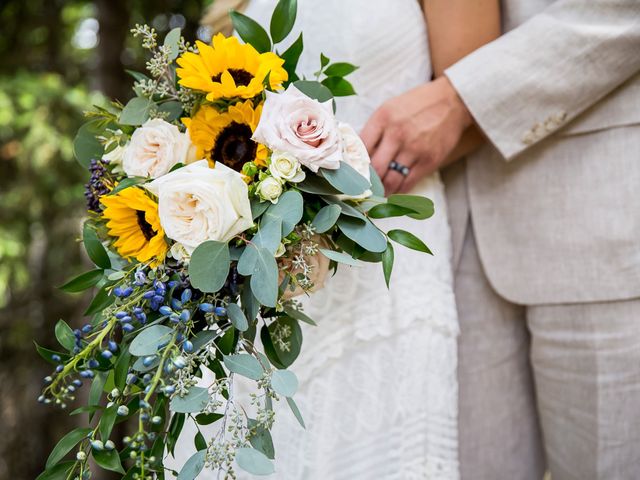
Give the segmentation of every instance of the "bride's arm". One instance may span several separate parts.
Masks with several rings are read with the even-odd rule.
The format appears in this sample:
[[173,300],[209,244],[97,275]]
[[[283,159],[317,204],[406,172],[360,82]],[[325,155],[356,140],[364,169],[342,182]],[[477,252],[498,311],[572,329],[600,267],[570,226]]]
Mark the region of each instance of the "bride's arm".
[[[431,60],[435,77],[441,77],[444,70],[481,46],[499,37],[501,33],[500,0],[423,0],[423,6],[428,30]],[[467,129],[446,163],[449,163],[475,150],[485,140],[477,127],[473,126]]]

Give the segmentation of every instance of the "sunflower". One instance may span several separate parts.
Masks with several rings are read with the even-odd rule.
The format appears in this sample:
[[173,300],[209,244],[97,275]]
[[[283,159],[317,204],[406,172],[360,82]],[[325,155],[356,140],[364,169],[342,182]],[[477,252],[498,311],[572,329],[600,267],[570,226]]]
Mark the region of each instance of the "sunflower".
[[192,142],[198,149],[198,158],[207,158],[212,167],[217,161],[237,171],[241,171],[244,164],[248,162],[254,162],[260,166],[266,166],[267,150],[264,146],[255,142],[252,138],[253,133],[257,127],[262,110],[262,105],[255,108],[250,100],[231,106],[226,112],[220,112],[210,106],[202,106],[192,118],[186,118],[182,120],[188,129]]
[[182,86],[207,93],[207,100],[212,101],[223,98],[227,99],[239,97],[245,99],[253,98],[263,92],[265,79],[269,74],[269,85],[272,90],[278,90],[289,76],[282,66],[285,61],[272,52],[260,53],[250,44],[240,44],[237,38],[217,34],[213,38],[211,46],[197,40],[198,53],[188,52],[181,55],[177,62],[180,67],[176,71],[180,78],[179,82]]
[[101,201],[104,206],[103,216],[107,221],[108,234],[115,238],[113,245],[121,256],[125,258],[133,258],[141,262],[152,260],[152,267],[160,264],[164,259],[168,249],[163,230],[159,220],[157,203],[146,194],[144,190],[134,187],[129,187],[115,194],[101,197]]

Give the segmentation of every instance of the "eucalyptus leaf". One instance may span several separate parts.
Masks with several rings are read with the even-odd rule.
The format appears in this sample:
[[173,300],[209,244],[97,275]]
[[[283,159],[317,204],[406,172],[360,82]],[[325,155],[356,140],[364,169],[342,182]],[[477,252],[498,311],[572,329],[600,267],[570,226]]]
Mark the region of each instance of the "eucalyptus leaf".
[[50,469],[64,458],[81,440],[85,439],[92,430],[91,428],[76,428],[64,436],[57,444],[51,452],[46,462],[46,469]]
[[193,455],[187,460],[177,476],[177,480],[195,480],[204,468],[205,464],[206,450],[202,450],[197,452]]
[[384,235],[369,221],[364,222],[348,217],[342,216],[338,221],[338,225],[341,231],[349,238],[369,252],[380,253],[386,249],[387,241]]
[[319,195],[337,195],[341,193],[323,178],[317,175],[307,175],[304,181],[297,184],[298,189],[306,193],[314,194]]
[[282,220],[282,237],[289,235],[301,219],[303,214],[303,197],[298,191],[290,190],[281,195],[276,204],[272,204],[264,213],[261,222],[263,224],[273,220]]
[[212,330],[204,330],[199,332],[198,332],[192,340],[193,348],[193,352],[198,352],[215,339],[220,335]]
[[78,293],[94,286],[104,277],[104,270],[100,269],[96,269],[84,273],[74,278],[59,288],[68,293]]
[[339,205],[332,204],[325,206],[317,213],[312,222],[313,227],[317,233],[323,233],[329,230],[334,226],[338,219],[342,211]]
[[56,323],[55,330],[55,334],[56,338],[60,344],[62,346],[69,351],[73,351],[75,344],[75,336],[72,330],[64,320],[60,320]]
[[140,126],[148,120],[151,109],[155,104],[151,99],[143,97],[134,97],[127,103],[121,112],[119,118],[119,123],[125,125]]
[[266,201],[260,201],[257,197],[253,197],[250,202],[253,220],[255,220],[263,214],[271,204],[270,202]]
[[261,25],[249,17],[237,11],[233,10],[229,13],[234,27],[241,39],[251,45],[260,53],[270,52],[271,48],[271,41],[268,34]]
[[[297,358],[300,352],[303,340],[301,328],[297,321],[292,318],[286,317],[280,317],[268,326],[268,332],[271,339],[276,338],[280,338],[287,347],[283,347],[280,342],[272,342],[279,362],[284,368],[288,368]],[[288,335],[283,334],[288,331]]]
[[109,269],[111,266],[111,262],[105,248],[97,236],[96,232],[86,223],[83,229],[83,242],[88,255],[95,265],[103,269]]
[[256,247],[262,247],[268,250],[273,256],[281,243],[282,227],[282,219],[274,216],[266,216],[261,223],[257,233],[254,236],[251,241]]
[[198,246],[192,254],[188,270],[192,285],[203,292],[210,293],[214,293],[220,290],[224,285],[229,273],[231,260],[227,242],[207,241]]
[[249,282],[245,282],[241,296],[241,303],[247,317],[250,322],[252,322],[256,319],[259,312],[260,307],[259,303],[253,294]]
[[321,168],[318,173],[329,182],[334,187],[342,193],[346,195],[353,196],[361,195],[362,194],[371,187],[370,182],[352,167],[344,162],[340,162],[340,168],[333,170]]
[[169,410],[175,413],[191,413],[202,412],[208,403],[209,401],[209,394],[208,389],[196,386],[192,386],[187,394],[184,396],[175,395],[171,400]]
[[158,105],[157,110],[160,112],[164,112],[168,114],[165,120],[168,122],[172,122],[180,118],[183,112],[183,106],[181,102],[177,101],[168,101]]
[[268,429],[261,425],[255,419],[248,419],[248,426],[253,431],[249,439],[251,445],[257,450],[261,452],[270,459],[275,459],[275,451],[271,435]]
[[228,316],[232,323],[234,327],[240,331],[246,331],[249,327],[248,321],[243,311],[236,303],[231,303],[226,306]]
[[297,0],[280,0],[276,6],[273,13],[270,24],[270,32],[274,44],[279,43],[287,37],[291,31],[295,23],[297,12]]
[[258,248],[257,253],[258,254],[253,274],[251,276],[250,283],[253,294],[260,303],[268,307],[275,307],[277,302],[278,290],[278,269],[276,261],[272,253],[264,248]]
[[295,417],[301,426],[306,429],[306,426],[304,420],[300,411],[295,401],[290,397],[286,397],[286,401]]
[[85,168],[89,168],[91,160],[96,159],[100,159],[104,153],[104,147],[96,137],[101,134],[101,131],[99,121],[93,120],[81,126],[76,135],[73,142],[73,153],[79,163]]
[[178,57],[179,53],[179,45],[181,33],[181,29],[177,27],[169,31],[165,37],[164,42],[164,46],[169,47],[170,51],[169,56],[169,60],[173,61]]
[[117,450],[101,450],[103,451],[92,450],[92,454],[95,461],[99,466],[107,470],[113,471],[124,475],[125,472],[123,468]]
[[402,245],[411,249],[425,253],[432,254],[431,250],[427,246],[424,242],[414,235],[404,230],[397,229],[389,231],[387,235],[393,240]]
[[157,354],[159,347],[168,343],[174,334],[174,330],[171,328],[163,325],[155,324],[141,331],[132,341],[129,348],[129,352],[133,355],[138,356],[147,356]]
[[230,371],[254,380],[258,380],[263,377],[264,372],[262,367],[257,359],[251,355],[247,354],[235,354],[233,355],[228,355],[224,356],[224,364]]
[[275,392],[286,397],[292,397],[298,389],[298,380],[293,372],[286,370],[277,370],[273,372],[271,379],[271,386]]
[[256,449],[244,447],[237,450],[235,459],[239,467],[251,474],[260,476],[269,475],[275,472],[275,469],[273,464],[266,455]]
[[352,266],[362,266],[362,263],[347,254],[342,252],[338,252],[326,249],[320,248],[320,252],[329,259],[337,262]]
[[370,174],[371,190],[374,196],[383,197],[385,196],[385,191],[384,186],[379,176],[374,168],[370,164],[369,168]]

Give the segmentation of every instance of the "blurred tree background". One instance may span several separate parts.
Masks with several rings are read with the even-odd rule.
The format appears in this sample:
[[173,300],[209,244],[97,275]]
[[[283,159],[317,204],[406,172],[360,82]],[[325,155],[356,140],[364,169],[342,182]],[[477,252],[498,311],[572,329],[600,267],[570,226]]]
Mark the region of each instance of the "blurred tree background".
[[137,23],[147,23],[158,29],[160,39],[173,27],[182,27],[186,38],[208,40],[211,33],[197,23],[210,0],[0,0],[0,430],[0,479],[33,480],[42,470],[48,453],[62,435],[71,429],[75,418],[54,408],[36,403],[44,378],[51,368],[36,354],[33,340],[46,347],[55,347],[53,329],[57,320],[62,317],[74,326],[81,326],[86,299],[63,294],[55,288],[88,266],[77,240],[84,211],[83,185],[88,175],[74,160],[72,146],[76,130],[83,122],[83,112],[112,98],[127,102],[132,81],[125,69],[144,70],[144,60],[141,50],[129,34],[129,29]]

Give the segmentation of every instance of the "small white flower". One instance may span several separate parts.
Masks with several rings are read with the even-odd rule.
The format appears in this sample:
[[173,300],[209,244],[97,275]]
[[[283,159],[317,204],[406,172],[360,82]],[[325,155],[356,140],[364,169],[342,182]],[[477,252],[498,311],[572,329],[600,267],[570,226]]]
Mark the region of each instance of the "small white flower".
[[168,173],[177,163],[188,163],[191,143],[188,133],[183,133],[175,126],[161,119],[152,119],[136,129],[124,151],[122,163],[123,169],[128,176],[136,176],[157,178]]
[[283,191],[282,184],[279,180],[273,177],[267,177],[258,184],[256,192],[261,199],[269,201],[276,204],[278,200]]
[[[105,151],[108,150],[110,151],[102,156],[102,160],[108,161],[112,165],[121,165],[122,163],[124,154],[126,150],[126,146],[122,146],[118,144],[118,138],[114,137],[106,143],[105,147]],[[111,148],[114,143],[117,145],[115,147]]]
[[288,181],[293,183],[297,183],[303,181],[306,175],[302,169],[299,160],[294,156],[285,152],[274,152],[271,157],[271,162],[269,168],[271,175],[275,178],[282,181]]
[[[370,169],[371,161],[365,145],[355,130],[348,123],[340,123],[338,129],[339,129],[342,148],[342,161],[352,167],[362,176],[370,182],[371,178],[370,173]],[[372,195],[371,190],[367,190],[363,194],[355,196],[339,196],[345,199],[363,199]]]
[[171,247],[168,254],[170,257],[184,264],[188,264],[190,259],[190,254],[188,250],[179,242],[175,242]]
[[189,254],[202,243],[208,240],[226,242],[236,235],[250,228],[253,223],[247,185],[239,173],[220,163],[216,164],[215,168],[209,168],[206,159],[185,166],[147,184],[147,188],[158,196],[158,211],[161,224],[167,237],[179,243]]

